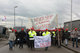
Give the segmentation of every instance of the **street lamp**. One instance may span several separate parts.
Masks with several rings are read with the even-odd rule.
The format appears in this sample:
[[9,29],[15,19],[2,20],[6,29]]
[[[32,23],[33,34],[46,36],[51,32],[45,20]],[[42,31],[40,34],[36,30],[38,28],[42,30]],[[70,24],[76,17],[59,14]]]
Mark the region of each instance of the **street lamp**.
[[15,26],[15,8],[19,7],[18,6],[14,6],[14,28]]

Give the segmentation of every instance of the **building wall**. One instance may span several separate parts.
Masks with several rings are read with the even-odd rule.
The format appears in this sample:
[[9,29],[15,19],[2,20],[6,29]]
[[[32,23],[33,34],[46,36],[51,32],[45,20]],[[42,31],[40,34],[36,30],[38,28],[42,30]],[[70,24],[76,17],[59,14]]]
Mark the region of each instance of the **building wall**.
[[[77,21],[72,21],[72,29],[78,28],[79,30],[80,26],[80,20],[75,20]],[[65,30],[67,27],[70,31],[71,29],[71,22],[65,22],[64,25]]]

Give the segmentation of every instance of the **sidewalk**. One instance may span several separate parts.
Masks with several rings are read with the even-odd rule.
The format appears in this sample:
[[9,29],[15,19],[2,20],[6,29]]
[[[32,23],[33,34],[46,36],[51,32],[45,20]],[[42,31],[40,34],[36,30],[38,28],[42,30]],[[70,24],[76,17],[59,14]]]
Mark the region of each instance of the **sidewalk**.
[[78,44],[78,48],[76,48],[76,44],[73,48],[72,43],[70,40],[68,43],[68,46],[65,46],[65,44],[63,44],[61,45],[68,49],[73,51],[77,53],[80,53],[80,43]]
[[8,39],[4,38],[0,38],[0,41],[6,41]]
[[0,48],[6,45],[8,45],[8,40],[4,39],[2,40],[0,40]]

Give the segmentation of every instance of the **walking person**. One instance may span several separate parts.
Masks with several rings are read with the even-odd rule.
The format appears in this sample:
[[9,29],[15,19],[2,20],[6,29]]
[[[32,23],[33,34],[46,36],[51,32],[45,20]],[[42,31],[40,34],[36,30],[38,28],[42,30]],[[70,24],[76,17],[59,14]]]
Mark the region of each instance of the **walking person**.
[[19,43],[19,35],[17,30],[15,28],[15,34],[16,38],[15,43],[16,47]]
[[62,38],[62,33],[61,29],[57,29],[56,34],[56,41],[55,45],[59,47],[57,48],[61,48],[61,44]]
[[[52,34],[48,31],[48,29],[46,29],[46,32],[45,30],[42,34],[43,36],[50,35]],[[45,51],[49,50],[48,49],[48,47],[45,47]]]
[[61,48],[61,44],[62,36],[62,32],[60,28],[58,31],[58,48]]
[[13,48],[14,42],[16,38],[14,31],[14,29],[12,29],[12,31],[9,36],[9,49],[12,50]]
[[28,31],[29,37],[29,43],[31,50],[34,48],[34,36],[38,35],[36,33],[36,31],[35,33],[33,26],[29,32]]
[[55,46],[58,46],[58,29],[54,29],[56,30],[55,35],[56,33],[55,42]]
[[76,48],[78,48],[78,33],[77,28],[74,28],[76,29],[71,32],[72,42],[73,45],[72,45],[74,48],[74,44],[76,40]]
[[65,39],[64,35],[65,37],[64,32],[65,34],[64,30],[65,31],[63,27],[62,30],[62,43],[63,43]]
[[68,40],[70,36],[70,32],[69,34],[68,29],[65,29],[64,35],[65,43],[66,47],[68,44]]
[[56,30],[52,31],[51,36],[51,44],[54,45],[55,45],[56,39],[55,40],[56,36],[56,31],[54,31]]
[[29,33],[30,29],[27,29],[26,32],[26,40],[27,38],[26,43],[28,47],[29,48],[30,48],[29,41],[29,36],[28,31]]
[[20,39],[19,44],[19,48],[23,48],[24,40],[24,38],[26,34],[24,30],[24,29],[23,27],[19,33],[19,41]]

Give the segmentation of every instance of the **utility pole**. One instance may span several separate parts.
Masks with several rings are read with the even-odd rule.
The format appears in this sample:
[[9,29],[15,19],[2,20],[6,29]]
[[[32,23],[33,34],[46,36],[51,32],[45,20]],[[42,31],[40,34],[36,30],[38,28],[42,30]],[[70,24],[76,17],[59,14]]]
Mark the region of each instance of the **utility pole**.
[[19,7],[17,6],[15,6],[14,9],[14,28],[15,26],[15,8]]
[[73,28],[72,23],[72,0],[71,1],[71,29],[70,30],[74,29]]

